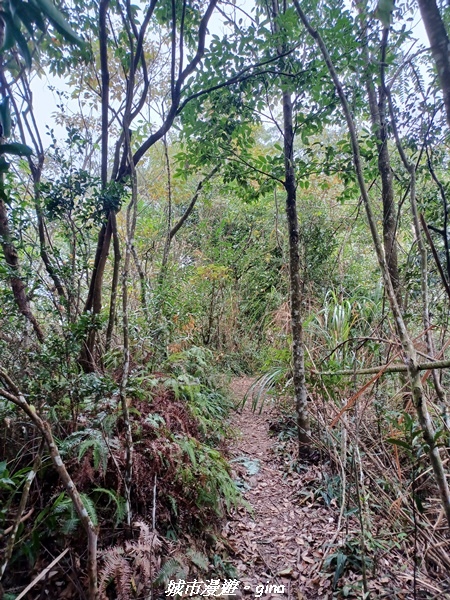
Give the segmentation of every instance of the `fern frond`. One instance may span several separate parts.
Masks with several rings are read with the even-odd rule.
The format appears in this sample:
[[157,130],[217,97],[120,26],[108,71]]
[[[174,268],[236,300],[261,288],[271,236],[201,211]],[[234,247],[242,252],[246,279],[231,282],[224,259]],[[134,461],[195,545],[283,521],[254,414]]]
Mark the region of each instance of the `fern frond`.
[[209,568],[209,562],[207,557],[202,553],[193,549],[188,549],[186,553],[187,555],[194,565],[198,567],[202,571],[207,572]]
[[161,568],[156,578],[154,583],[157,585],[166,585],[169,580],[173,579],[177,580],[182,579],[180,580],[186,579],[188,575],[188,571],[187,567],[180,562],[174,558],[170,558]]
[[78,526],[80,521],[76,514],[75,513],[69,517],[65,519],[62,525],[62,532],[67,535],[74,533],[74,532]]
[[150,555],[157,551],[162,546],[156,531],[151,531],[148,525],[142,521],[137,521],[133,525],[140,528],[139,538],[135,541],[127,542],[125,546],[128,554],[148,554]]
[[154,549],[159,549],[162,544],[158,536],[156,531],[150,529],[149,525],[143,521],[139,520],[134,523],[134,525],[140,528],[139,543],[144,546],[148,546]]
[[95,432],[95,434],[85,440],[79,445],[78,460],[81,460],[88,450],[92,447],[92,452],[94,464],[94,468],[104,473],[106,472],[109,453],[109,448],[100,432]]
[[107,506],[109,505],[112,500],[115,504],[116,508],[114,516],[115,518],[115,524],[116,526],[124,520],[126,513],[126,502],[124,498],[116,492],[110,489],[99,487],[93,489],[93,492],[101,493],[106,495],[109,499]]
[[195,445],[196,440],[194,438],[180,437],[177,440],[177,442],[183,451],[188,455],[191,462],[194,468],[198,467],[197,466],[197,462],[195,450]]
[[75,432],[66,438],[61,444],[61,455],[71,455],[78,447],[78,460],[80,461],[89,449],[92,449],[94,468],[102,473],[106,472],[110,448],[118,449],[119,445],[117,438],[110,438],[107,443],[100,431],[90,428],[83,429],[85,430]]
[[83,502],[83,504],[93,524],[96,526],[98,525],[98,519],[96,509],[93,501],[89,496],[84,493],[80,493],[80,496]]
[[99,583],[99,591],[103,600],[107,600],[106,590],[111,583],[115,584],[117,600],[132,600],[132,586],[131,584],[133,575],[132,570],[127,560],[124,555],[124,550],[120,547],[116,546],[107,550],[103,556],[104,563],[100,572]]

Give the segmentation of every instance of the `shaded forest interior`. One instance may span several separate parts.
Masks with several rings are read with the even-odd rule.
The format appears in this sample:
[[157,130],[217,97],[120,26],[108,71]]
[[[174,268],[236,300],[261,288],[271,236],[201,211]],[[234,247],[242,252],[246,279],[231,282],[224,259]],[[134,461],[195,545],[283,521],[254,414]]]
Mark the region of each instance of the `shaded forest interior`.
[[2,0],[0,7],[0,581],[0,597],[9,600],[45,598],[94,600],[208,596],[312,599],[371,598],[419,599],[450,598],[449,383],[450,309],[449,148],[450,106],[450,5],[432,0],[402,3],[288,1],[154,0],[133,4],[128,0]]

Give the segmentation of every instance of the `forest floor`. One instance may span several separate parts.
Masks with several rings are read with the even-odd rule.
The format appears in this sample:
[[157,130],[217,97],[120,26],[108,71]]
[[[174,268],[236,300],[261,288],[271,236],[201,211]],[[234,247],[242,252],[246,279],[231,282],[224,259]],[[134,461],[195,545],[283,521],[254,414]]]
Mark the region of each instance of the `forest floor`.
[[[234,556],[234,565],[241,583],[239,589],[245,598],[287,598],[293,600],[330,600],[334,598],[365,598],[362,582],[360,547],[360,525],[355,516],[340,517],[340,510],[335,499],[327,495],[327,486],[333,476],[328,467],[314,464],[295,465],[295,440],[285,443],[269,433],[281,418],[270,398],[266,398],[261,412],[252,410],[252,402],[250,397],[241,409],[233,413],[230,424],[235,434],[229,445],[229,457],[234,471],[233,476],[243,490],[243,495],[249,506],[238,509],[226,522],[222,534]],[[376,565],[376,573],[368,566],[367,577],[369,597],[396,600],[450,598],[448,594],[422,571],[414,575],[413,560],[407,553],[393,547],[390,551],[379,553],[376,561],[368,561]],[[231,391],[237,403],[242,402],[255,379],[247,377],[233,379]],[[354,550],[349,558],[349,541],[353,540]],[[417,550],[421,555],[424,549],[419,546]]]
[[[252,403],[250,398],[240,412],[234,413],[231,424],[236,436],[230,445],[230,456],[235,476],[244,491],[244,497],[250,508],[241,508],[227,522],[222,532],[235,554],[235,564],[241,584],[240,590],[251,598],[288,598],[298,600],[332,597],[333,572],[322,574],[321,569],[327,550],[332,548],[339,512],[336,506],[326,507],[323,502],[314,500],[314,494],[306,493],[313,480],[322,480],[322,474],[318,466],[308,464],[300,474],[284,467],[274,448],[274,439],[269,436],[269,429],[274,411],[269,400],[264,402],[262,412],[252,410]],[[242,401],[253,381],[250,377],[233,379],[230,390],[237,401]]]

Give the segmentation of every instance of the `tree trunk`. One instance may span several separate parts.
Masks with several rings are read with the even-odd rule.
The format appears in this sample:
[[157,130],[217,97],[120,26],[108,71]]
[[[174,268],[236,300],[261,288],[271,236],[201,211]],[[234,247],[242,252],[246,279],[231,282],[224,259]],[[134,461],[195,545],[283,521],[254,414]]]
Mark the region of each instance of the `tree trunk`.
[[[396,209],[394,197],[393,179],[388,144],[388,132],[386,116],[386,92],[383,84],[386,47],[390,28],[384,28],[382,35],[380,65],[382,82],[378,89],[378,98],[373,80],[368,49],[368,39],[365,33],[362,49],[366,69],[364,74],[373,130],[375,135],[378,154],[378,169],[381,177],[383,216],[383,241],[385,254],[389,272],[399,305],[402,306],[402,301],[398,265],[398,257],[396,240],[397,220]],[[358,8],[362,24],[363,31],[367,32],[367,22],[362,4],[358,3]]]
[[[311,447],[311,437],[305,376],[303,326],[302,319],[303,315],[302,296],[303,290],[300,275],[299,230],[296,197],[296,186],[294,162],[294,139],[292,99],[290,91],[284,91],[282,96],[283,110],[284,158],[285,168],[286,210],[289,238],[289,267],[290,289],[290,310],[292,338],[292,360],[294,391],[297,417],[299,456],[304,457],[310,453]],[[274,33],[280,33],[280,28],[277,21],[279,14],[278,0],[272,0],[273,22]],[[280,44],[277,48],[278,55],[283,55],[284,48]]]
[[103,277],[108,256],[112,233],[112,218],[110,214],[107,222],[102,227],[100,231],[95,259],[88,296],[84,309],[85,312],[92,311],[93,322],[89,328],[80,358],[80,363],[85,372],[93,372],[96,367],[95,347],[96,333],[96,328],[95,317],[100,314],[102,306],[102,295]]
[[[93,372],[96,367],[95,347],[96,335],[96,328],[95,317],[100,313],[102,305],[102,297],[103,277],[110,246],[113,229],[112,216],[110,212],[107,223],[103,224],[99,233],[97,247],[88,296],[85,306],[85,312],[92,311],[94,321],[87,332],[80,360],[81,367],[87,372]],[[101,0],[99,7],[99,41],[101,76],[101,174],[102,192],[107,187],[108,150],[109,124],[108,120],[109,106],[109,90],[110,78],[108,66],[108,52],[107,43],[108,39],[107,22],[107,14],[110,0]]]
[[111,213],[112,223],[112,234],[114,254],[114,259],[113,274],[111,288],[110,304],[108,324],[106,335],[106,351],[110,349],[116,316],[117,306],[117,296],[119,281],[120,263],[121,259],[120,244],[117,228],[117,222],[115,213]]
[[9,273],[9,279],[14,298],[20,312],[31,324],[38,339],[41,344],[44,340],[44,334],[38,322],[31,309],[29,301],[26,294],[25,284],[20,277],[19,272],[19,260],[17,251],[13,243],[8,221],[7,208],[3,198],[4,196],[3,175],[0,175],[0,239],[6,263]]
[[436,0],[418,0],[418,4],[430,44],[432,54],[436,64],[439,81],[442,90],[447,122],[450,128],[450,54],[449,52],[450,44],[447,32],[442,18],[437,5]]
[[289,236],[289,261],[290,297],[293,364],[293,376],[298,432],[299,452],[300,456],[307,454],[311,444],[305,375],[303,329],[302,318],[303,314],[302,299],[302,283],[300,277],[299,232],[296,198],[296,187],[294,166],[293,147],[294,137],[292,115],[292,101],[290,92],[283,92],[284,145],[285,171],[286,208]]
[[172,183],[170,161],[168,150],[167,139],[165,135],[162,139],[164,150],[165,162],[167,177],[167,197],[168,201],[167,210],[167,229],[165,243],[164,245],[162,261],[160,273],[158,279],[159,284],[161,286],[165,278],[169,256],[172,237],[171,235],[172,223]]

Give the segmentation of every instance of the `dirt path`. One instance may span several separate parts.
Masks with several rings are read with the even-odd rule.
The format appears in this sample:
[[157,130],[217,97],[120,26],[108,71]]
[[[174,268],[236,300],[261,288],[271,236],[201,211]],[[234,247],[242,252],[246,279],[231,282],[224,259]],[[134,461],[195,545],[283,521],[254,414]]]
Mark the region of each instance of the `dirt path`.
[[[247,402],[241,414],[235,413],[231,422],[237,435],[230,451],[236,477],[244,490],[244,496],[253,512],[241,508],[226,524],[223,533],[235,552],[236,566],[243,591],[250,598],[289,598],[297,600],[311,600],[317,598],[331,598],[332,574],[325,576],[319,575],[326,541],[332,539],[335,529],[336,511],[327,508],[306,491],[307,483],[322,478],[318,467],[308,466],[301,475],[283,470],[273,450],[274,442],[268,431],[271,409],[270,403],[265,403],[262,415],[252,412],[251,402]],[[249,378],[234,379],[231,388],[236,399],[242,399],[253,381]]]

